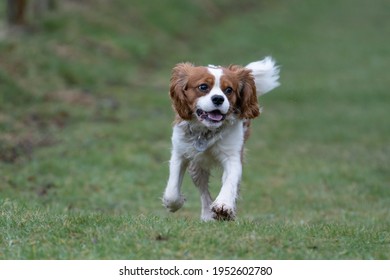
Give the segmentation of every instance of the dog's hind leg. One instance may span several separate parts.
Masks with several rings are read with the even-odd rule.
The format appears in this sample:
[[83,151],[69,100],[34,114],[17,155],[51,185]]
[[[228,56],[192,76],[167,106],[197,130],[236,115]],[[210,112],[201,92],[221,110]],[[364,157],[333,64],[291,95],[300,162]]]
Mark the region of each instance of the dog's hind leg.
[[202,204],[201,219],[204,221],[209,221],[214,220],[213,215],[214,215],[212,211],[211,212],[211,207],[212,199],[209,190],[209,179],[210,175],[209,171],[206,170],[202,168],[198,165],[194,163],[192,163],[189,167],[189,172],[194,183],[199,190],[200,191],[201,203]]

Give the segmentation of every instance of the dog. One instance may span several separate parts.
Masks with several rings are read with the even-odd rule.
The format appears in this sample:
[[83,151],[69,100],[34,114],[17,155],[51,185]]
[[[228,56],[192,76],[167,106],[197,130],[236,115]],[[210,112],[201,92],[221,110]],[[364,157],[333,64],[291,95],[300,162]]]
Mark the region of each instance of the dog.
[[[196,66],[190,63],[179,63],[172,70],[169,93],[176,116],[173,127],[171,157],[169,166],[170,170],[169,177],[162,199],[164,206],[173,213],[183,206],[185,199],[181,192],[181,187],[185,171],[188,170],[193,182],[200,192],[201,204],[201,220],[205,221],[220,220],[234,220],[236,216],[236,205],[242,173],[242,168],[244,145],[250,134],[250,121],[260,115],[258,96],[266,93],[279,86],[279,69],[272,57],[267,57],[260,61],[253,62],[245,66],[232,65],[225,67],[211,65],[205,66]],[[209,183],[210,169],[218,165],[223,169],[222,186],[214,202],[209,191]]]

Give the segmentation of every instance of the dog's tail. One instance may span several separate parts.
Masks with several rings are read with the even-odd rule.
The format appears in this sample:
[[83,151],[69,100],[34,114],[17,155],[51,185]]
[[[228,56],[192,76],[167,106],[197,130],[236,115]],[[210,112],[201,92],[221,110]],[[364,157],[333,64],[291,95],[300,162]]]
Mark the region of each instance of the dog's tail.
[[276,64],[272,57],[268,56],[263,59],[264,60],[252,62],[245,66],[245,68],[252,70],[252,74],[254,77],[256,86],[256,90],[258,95],[262,95],[272,90],[280,85],[279,81],[279,75],[280,69]]

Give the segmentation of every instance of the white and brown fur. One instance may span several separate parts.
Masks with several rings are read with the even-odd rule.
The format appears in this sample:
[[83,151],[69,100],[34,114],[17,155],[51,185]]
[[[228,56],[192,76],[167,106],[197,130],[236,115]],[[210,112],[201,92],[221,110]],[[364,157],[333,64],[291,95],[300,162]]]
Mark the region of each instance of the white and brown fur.
[[[249,136],[250,121],[260,115],[258,95],[263,94],[278,86],[279,70],[272,58],[267,57],[263,60],[251,63],[244,67],[233,65],[228,67],[212,66],[204,67],[186,63],[178,64],[173,68],[170,87],[170,95],[176,115],[173,129],[169,179],[163,197],[163,203],[171,212],[175,212],[183,206],[185,199],[181,192],[181,187],[185,170],[188,169],[190,176],[200,192],[202,206],[201,219],[205,221],[216,220],[233,220],[236,216],[236,204],[242,172],[242,167],[244,144]],[[221,190],[214,201],[211,196],[209,190],[209,184],[210,168],[220,165],[223,171]]]

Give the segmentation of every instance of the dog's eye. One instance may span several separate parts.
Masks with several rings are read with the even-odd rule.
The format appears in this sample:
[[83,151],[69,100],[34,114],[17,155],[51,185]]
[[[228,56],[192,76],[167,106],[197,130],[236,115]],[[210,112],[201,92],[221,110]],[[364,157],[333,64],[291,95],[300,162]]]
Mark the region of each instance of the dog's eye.
[[233,91],[233,90],[231,87],[227,87],[224,91],[224,92],[226,95],[230,95]]
[[206,84],[202,84],[198,86],[198,89],[203,92],[207,92],[209,88],[210,87]]

